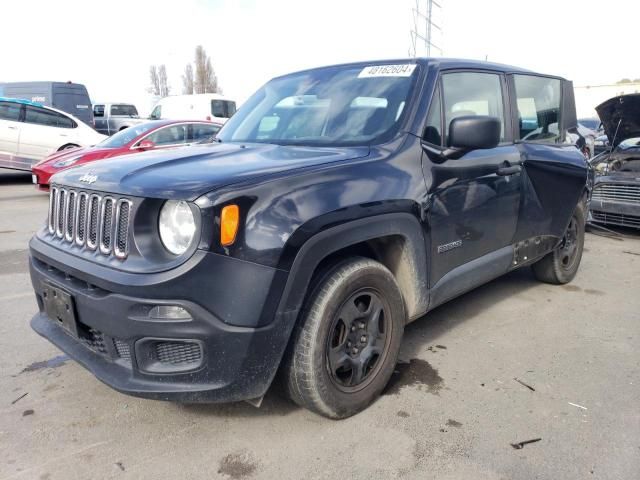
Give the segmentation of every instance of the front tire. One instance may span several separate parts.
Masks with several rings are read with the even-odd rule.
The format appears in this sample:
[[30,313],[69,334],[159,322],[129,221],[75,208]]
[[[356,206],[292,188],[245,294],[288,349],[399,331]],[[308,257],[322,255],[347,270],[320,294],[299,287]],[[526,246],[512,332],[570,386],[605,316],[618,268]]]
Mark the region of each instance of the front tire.
[[537,279],[543,282],[553,284],[565,284],[570,282],[575,276],[579,267],[583,251],[585,231],[585,213],[586,207],[583,201],[577,205],[561,242],[555,249],[540,260],[532,265],[533,271]]
[[316,284],[307,300],[299,322],[294,331],[291,348],[284,365],[284,381],[288,395],[295,403],[326,417],[337,419],[349,417],[364,409],[380,395],[394,370],[401,343],[406,317],[403,299],[394,277],[388,269],[376,261],[358,257],[339,263],[329,270]]

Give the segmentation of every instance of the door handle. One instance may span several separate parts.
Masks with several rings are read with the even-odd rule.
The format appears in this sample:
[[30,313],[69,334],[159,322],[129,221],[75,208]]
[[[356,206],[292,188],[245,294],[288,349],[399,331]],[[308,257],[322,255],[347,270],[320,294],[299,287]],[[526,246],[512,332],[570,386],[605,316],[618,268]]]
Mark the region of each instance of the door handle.
[[516,174],[521,172],[522,168],[520,164],[513,164],[505,160],[498,169],[496,173],[500,176],[507,176]]

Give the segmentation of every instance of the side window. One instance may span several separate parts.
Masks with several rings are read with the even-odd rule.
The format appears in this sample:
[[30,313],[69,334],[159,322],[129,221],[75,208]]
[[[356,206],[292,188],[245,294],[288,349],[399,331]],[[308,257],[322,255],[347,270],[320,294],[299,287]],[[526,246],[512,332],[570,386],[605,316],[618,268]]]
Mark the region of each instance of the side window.
[[212,100],[211,103],[211,111],[212,115],[216,117],[223,118],[225,117],[225,113],[224,102],[219,100]]
[[149,135],[146,139],[152,141],[156,146],[169,145],[174,145],[183,144],[188,142],[187,125],[174,125],[169,127],[163,128]]
[[442,105],[439,84],[434,93],[431,103],[423,135],[423,140],[433,145],[442,146],[442,130],[441,109]]
[[445,130],[445,145],[448,145],[448,134],[450,122],[459,116],[480,115],[486,115],[498,118],[501,123],[501,141],[505,140],[505,125],[504,104],[500,76],[497,74],[477,72],[457,72],[442,75],[442,83],[444,104]]
[[25,123],[35,124],[44,126],[62,128],[72,128],[76,127],[75,122],[69,118],[57,112],[52,111],[27,105],[26,108]]
[[211,114],[216,117],[223,118],[229,118],[235,113],[236,109],[235,102],[230,101],[216,100],[211,100]]
[[103,105],[94,105],[93,107],[93,111],[94,117],[104,117],[105,106]]
[[217,125],[213,124],[209,125],[205,124],[192,124],[191,129],[190,142],[199,142],[211,139],[219,130],[221,128]]
[[22,105],[14,103],[8,102],[0,102],[0,119],[4,120],[15,121],[19,121],[21,106]]
[[561,81],[557,79],[528,75],[519,75],[514,75],[514,81],[516,93],[519,136],[520,140],[542,143],[556,143],[560,141],[561,135],[559,130],[561,97]]
[[161,105],[157,105],[153,110],[150,115],[150,119],[157,120],[161,118],[161,113],[162,107]]

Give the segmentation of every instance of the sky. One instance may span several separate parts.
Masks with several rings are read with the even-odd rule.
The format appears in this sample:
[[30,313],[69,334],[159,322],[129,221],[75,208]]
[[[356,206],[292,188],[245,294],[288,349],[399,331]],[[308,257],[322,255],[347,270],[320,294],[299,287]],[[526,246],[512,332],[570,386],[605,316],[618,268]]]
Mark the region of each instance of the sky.
[[[183,67],[192,60],[195,46],[201,44],[210,56],[224,94],[241,103],[264,82],[275,76],[306,68],[350,61],[407,57],[410,50],[414,0],[182,0],[178,2],[138,0],[4,0],[2,8],[4,22],[0,31],[0,81],[67,80],[86,84],[93,102],[123,101],[136,103],[142,114],[151,110],[153,100],[148,93],[150,64],[166,64],[172,94],[181,94]],[[572,79],[577,86],[613,83],[623,78],[640,78],[640,63],[628,60],[638,57],[632,50],[638,46],[635,20],[640,12],[640,3],[626,0],[538,0],[534,2],[510,0],[436,0],[443,8],[434,8],[433,21],[438,25],[431,40],[442,50],[432,49],[432,55],[477,59],[510,64]],[[425,50],[419,45],[418,54],[424,56]],[[418,30],[425,31],[422,20]]]

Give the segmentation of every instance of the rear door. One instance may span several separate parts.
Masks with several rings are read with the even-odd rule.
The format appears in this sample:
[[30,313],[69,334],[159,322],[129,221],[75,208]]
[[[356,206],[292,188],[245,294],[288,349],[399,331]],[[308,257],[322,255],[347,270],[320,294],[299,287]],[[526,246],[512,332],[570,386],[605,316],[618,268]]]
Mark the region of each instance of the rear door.
[[[520,162],[520,154],[513,141],[510,123],[510,110],[506,108],[508,96],[505,77],[499,73],[479,71],[454,71],[441,73],[435,96],[431,104],[423,139],[427,146],[423,160],[423,167],[429,191],[429,221],[431,240],[431,286],[437,285],[447,274],[451,288],[445,289],[435,301],[439,303],[507,271],[509,264],[510,249],[516,229],[521,195],[521,179],[517,167]],[[432,153],[448,147],[448,133],[450,122],[458,116],[485,115],[496,117],[502,122],[501,143],[495,148],[469,151],[457,159],[444,159]],[[457,276],[464,277],[453,280]]]
[[23,157],[28,160],[32,164],[46,157],[68,143],[73,143],[74,139],[73,130],[76,126],[75,122],[68,117],[56,112],[35,106],[27,105],[24,118],[24,122],[21,127],[19,150],[19,156]]
[[86,89],[83,85],[77,84],[58,84],[54,83],[52,87],[52,106],[57,109],[70,113],[88,125],[93,126],[93,113],[91,107],[91,102]]
[[22,167],[22,162],[17,158],[18,152],[19,139],[21,124],[20,120],[22,105],[14,102],[0,102],[0,167],[13,168]]
[[528,74],[514,74],[509,77],[511,96],[514,100],[514,132],[523,164],[523,200],[521,217],[517,230],[516,241],[522,241],[541,236],[550,236],[549,242],[553,244],[555,238],[561,237],[577,204],[586,189],[587,171],[585,158],[575,146],[566,144],[568,128],[574,128],[576,123],[572,83],[559,78]]
[[100,133],[106,135],[110,135],[109,127],[108,122],[108,118],[105,111],[105,104],[97,104],[93,106],[93,112],[95,129]]

